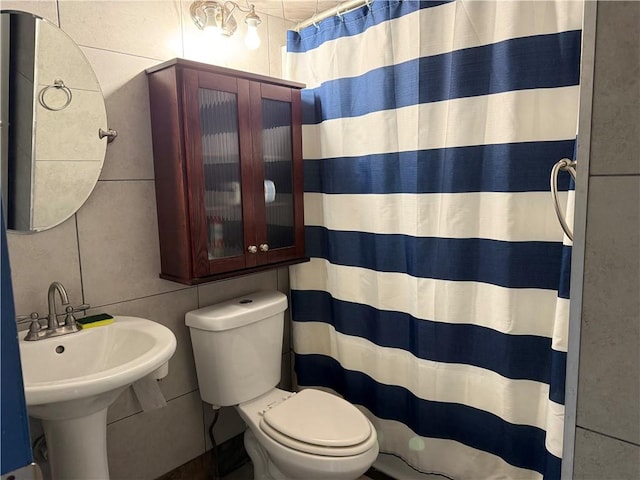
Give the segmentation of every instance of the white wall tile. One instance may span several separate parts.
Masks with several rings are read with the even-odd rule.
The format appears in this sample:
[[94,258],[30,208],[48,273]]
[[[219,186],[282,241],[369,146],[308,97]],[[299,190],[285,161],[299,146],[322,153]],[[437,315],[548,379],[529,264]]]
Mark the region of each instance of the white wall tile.
[[105,1],[59,0],[60,26],[81,46],[98,48],[163,60],[182,56],[182,44],[180,22],[180,0],[131,1]]
[[[176,337],[177,345],[176,350],[169,362],[169,375],[160,381],[160,388],[166,400],[170,401],[182,395],[197,390],[198,386],[189,332],[185,324],[184,317],[186,312],[197,308],[197,291],[195,287],[182,290],[111,305],[98,309],[91,310],[88,314],[101,313],[108,313],[112,315],[127,315],[145,318],[158,322],[171,329]],[[109,409],[108,416],[109,423],[141,411],[139,404],[132,389],[127,389]]]
[[[47,312],[47,291],[50,284],[54,281],[59,281],[65,286],[71,304],[76,306],[83,302],[77,241],[75,216],[62,224],[52,229],[34,234],[20,234],[8,233],[7,242],[9,251],[16,315],[28,314],[36,310],[43,317]],[[58,310],[63,311],[59,306]]]
[[[219,417],[214,428],[214,437],[217,444],[220,444],[234,437],[243,433],[247,427],[237,411],[234,407],[222,407],[220,411]],[[215,410],[208,403],[202,402],[204,413],[203,421],[204,421],[205,440],[206,450],[212,449],[212,446],[208,432],[214,417]]]
[[159,278],[160,262],[154,181],[100,181],[86,204],[78,213],[78,231],[85,300],[95,306],[101,306],[184,288],[186,286]]
[[598,5],[596,35],[596,56],[594,78],[594,87],[597,93],[593,98],[593,109],[591,129],[590,174],[640,174],[640,35],[637,30],[640,23],[640,1],[599,1]]
[[99,80],[104,95],[107,113],[107,127],[117,130],[118,136],[107,148],[101,179],[154,179],[148,86],[145,69],[157,64],[157,60],[91,48],[82,48],[84,53],[93,67]]
[[226,280],[222,280],[198,286],[200,308],[234,298],[243,295],[257,291],[272,290],[277,290],[277,270],[273,269],[255,274],[247,275]]
[[290,352],[282,353],[281,366],[281,377],[279,385],[278,383],[278,388],[288,391],[292,391],[291,370],[292,367],[291,362],[291,356]]
[[295,27],[295,23],[277,17],[269,16],[267,17],[269,33],[268,37],[269,47],[269,75],[278,78],[283,78],[282,53],[282,48],[286,46],[287,34],[287,30],[291,29]]
[[638,261],[640,221],[640,176],[614,177],[591,177],[589,192],[585,263],[578,399],[578,425],[640,444],[640,411],[637,406],[640,395],[640,362],[638,351],[640,347],[640,300],[638,294],[640,290],[640,265]]
[[110,479],[154,479],[200,455],[205,452],[202,419],[202,405],[197,391],[168,402],[167,407],[135,415],[113,423],[107,426],[107,441],[110,475]]
[[575,466],[573,480],[631,480],[640,478],[640,447],[579,428],[577,428],[576,435]]
[[288,296],[288,307],[285,313],[285,319],[283,339],[283,353],[288,353],[291,349],[291,298],[290,294],[289,271],[288,267],[278,268],[277,274],[278,276],[278,290]]

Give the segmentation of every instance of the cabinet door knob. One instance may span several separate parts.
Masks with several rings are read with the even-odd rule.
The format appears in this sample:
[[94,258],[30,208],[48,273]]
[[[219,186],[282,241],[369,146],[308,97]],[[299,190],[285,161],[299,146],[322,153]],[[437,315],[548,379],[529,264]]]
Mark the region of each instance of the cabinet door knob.
[[249,253],[253,254],[257,253],[257,247],[254,245],[250,245],[247,249]]
[[264,243],[260,245],[260,251],[265,252],[266,252],[270,249],[269,248],[268,244]]

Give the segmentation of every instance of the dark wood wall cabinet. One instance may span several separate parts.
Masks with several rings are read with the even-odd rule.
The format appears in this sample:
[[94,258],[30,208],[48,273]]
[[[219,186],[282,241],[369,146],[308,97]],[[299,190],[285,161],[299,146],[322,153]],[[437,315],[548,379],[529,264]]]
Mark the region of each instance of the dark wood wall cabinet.
[[305,261],[303,214],[303,176],[301,130],[301,84],[175,58],[147,70],[149,88],[162,278],[190,285]]

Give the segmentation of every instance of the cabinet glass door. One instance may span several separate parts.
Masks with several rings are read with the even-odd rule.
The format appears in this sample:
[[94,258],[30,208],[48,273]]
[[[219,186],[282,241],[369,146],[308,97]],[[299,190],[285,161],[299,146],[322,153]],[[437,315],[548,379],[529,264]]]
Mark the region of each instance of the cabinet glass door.
[[293,175],[292,130],[291,102],[262,98],[262,126],[264,177],[264,190],[267,238],[268,250],[290,247],[295,244],[294,215]]
[[206,215],[208,256],[209,260],[242,255],[244,251],[242,211],[242,202],[240,156],[238,121],[238,105],[237,94],[205,88],[198,88],[198,96],[204,176],[204,199]]

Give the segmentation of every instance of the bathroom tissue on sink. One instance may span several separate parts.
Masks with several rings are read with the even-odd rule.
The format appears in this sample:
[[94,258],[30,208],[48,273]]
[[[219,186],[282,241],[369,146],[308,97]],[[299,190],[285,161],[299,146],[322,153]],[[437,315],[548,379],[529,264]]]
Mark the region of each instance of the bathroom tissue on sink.
[[135,394],[143,411],[149,411],[164,407],[167,405],[164,397],[159,387],[158,382],[153,375],[148,375],[133,383],[132,387]]

